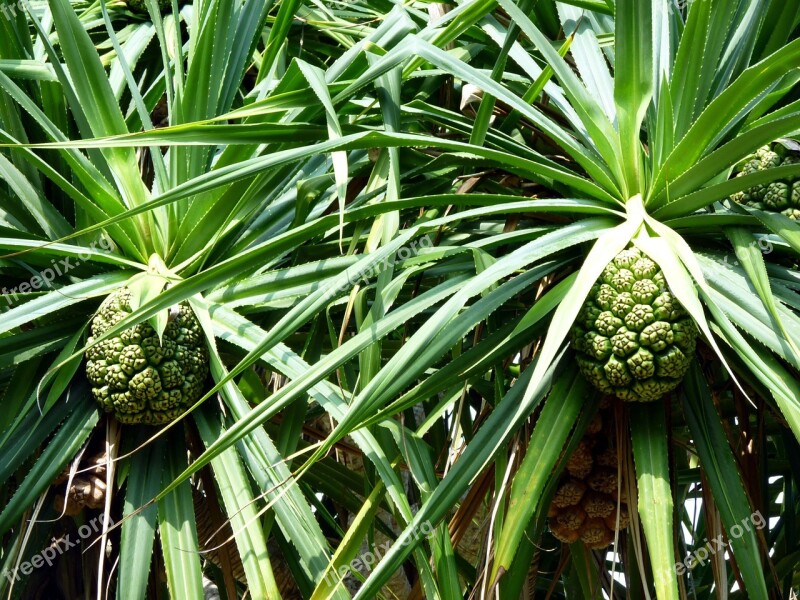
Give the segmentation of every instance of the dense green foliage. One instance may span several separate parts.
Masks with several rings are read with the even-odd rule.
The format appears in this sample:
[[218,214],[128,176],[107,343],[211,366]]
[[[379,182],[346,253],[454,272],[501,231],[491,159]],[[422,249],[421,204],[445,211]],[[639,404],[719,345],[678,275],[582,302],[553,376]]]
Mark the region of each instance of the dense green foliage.
[[[126,0],[128,8],[132,11],[147,14],[148,12],[147,6],[146,4],[146,0]],[[157,0],[157,5],[159,9],[163,11],[171,7],[171,0]]]
[[[789,211],[800,170],[791,150],[800,132],[800,0],[459,0],[450,6],[413,0],[201,0],[143,4],[149,14],[134,14],[126,1],[38,0],[6,5],[0,17],[0,565],[3,597],[205,598],[204,585],[228,598],[532,598],[783,599],[800,590],[800,347],[800,223]],[[612,402],[617,491],[631,521],[607,552],[556,539],[547,528],[549,507],[596,416],[603,395],[581,373],[603,388],[648,402]],[[40,567],[45,551],[68,537],[81,543]],[[112,413],[99,408],[91,390],[107,387]],[[166,422],[159,428],[123,422],[134,414]],[[599,546],[610,534],[594,526],[586,540]]]

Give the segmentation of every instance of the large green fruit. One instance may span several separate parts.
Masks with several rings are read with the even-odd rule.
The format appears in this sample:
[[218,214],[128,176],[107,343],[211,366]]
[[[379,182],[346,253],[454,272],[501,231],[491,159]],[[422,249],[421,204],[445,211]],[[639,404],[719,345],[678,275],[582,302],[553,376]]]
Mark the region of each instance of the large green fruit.
[[[204,382],[207,376],[209,360],[204,338],[199,322],[185,302],[172,311],[161,341],[152,326],[145,322],[124,330],[114,337],[103,341],[89,348],[86,353],[87,363],[86,370],[94,398],[107,412],[111,412],[120,422],[159,425],[174,420],[202,396]],[[123,288],[105,298],[91,324],[91,336],[88,340],[88,345],[131,313],[130,290]]]
[[[766,184],[761,184],[732,195],[731,199],[737,202],[766,211],[779,212],[795,220],[800,220],[800,178],[792,177],[779,180]],[[741,162],[737,173],[737,177],[781,166],[800,164],[800,158],[781,144],[777,143],[772,146],[764,146]]]
[[609,263],[592,289],[572,329],[572,341],[581,373],[599,390],[628,401],[653,401],[672,390],[681,382],[693,358],[696,344],[697,327],[668,288],[663,274],[657,265],[634,247],[621,252]]

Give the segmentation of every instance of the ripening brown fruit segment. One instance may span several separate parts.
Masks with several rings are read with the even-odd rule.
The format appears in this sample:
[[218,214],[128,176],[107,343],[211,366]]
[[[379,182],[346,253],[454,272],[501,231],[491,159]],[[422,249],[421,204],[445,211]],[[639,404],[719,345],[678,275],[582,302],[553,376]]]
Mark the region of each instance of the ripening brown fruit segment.
[[71,466],[66,467],[52,483],[56,490],[56,494],[54,498],[54,508],[59,515],[75,516],[79,514],[86,508],[97,510],[104,508],[106,493],[106,466],[107,456],[104,451],[92,457],[82,460],[76,473],[70,478]]
[[627,498],[618,481],[618,453],[614,444],[614,431],[612,418],[609,410],[601,410],[590,423],[583,438],[570,456],[555,493],[548,514],[548,522],[550,530],[556,538],[565,543],[583,542],[591,549],[602,549],[613,543],[615,530],[625,529],[629,521]]

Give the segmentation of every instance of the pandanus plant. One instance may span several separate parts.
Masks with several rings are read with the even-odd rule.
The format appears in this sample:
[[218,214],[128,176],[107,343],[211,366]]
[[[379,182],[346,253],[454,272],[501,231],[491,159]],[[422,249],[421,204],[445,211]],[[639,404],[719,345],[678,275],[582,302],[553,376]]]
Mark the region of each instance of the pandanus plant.
[[[439,522],[489,465],[504,469],[496,478],[494,533],[482,583],[486,591],[515,598],[525,584],[557,476],[592,416],[598,390],[632,401],[619,412],[624,447],[619,464],[636,484],[627,498],[635,507],[630,548],[622,541],[626,584],[654,589],[659,599],[685,595],[687,581],[701,590],[738,588],[747,597],[767,598],[794,584],[795,568],[767,556],[776,540],[792,554],[797,546],[777,533],[764,536],[751,522],[770,508],[769,475],[787,476],[780,468],[749,481],[756,449],[741,449],[744,439],[755,439],[765,461],[770,443],[753,428],[782,429],[778,453],[794,453],[800,435],[798,273],[794,267],[800,247],[798,223],[779,211],[738,203],[739,194],[777,182],[793,181],[800,171],[793,160],[731,176],[738,164],[775,139],[788,139],[800,129],[796,84],[798,4],[694,1],[689,5],[625,0],[555,5],[567,38],[560,53],[530,13],[531,3],[498,0],[502,16],[480,12],[478,2],[464,2],[438,24],[377,59],[364,78],[402,67],[408,72],[425,62],[484,92],[474,120],[417,99],[402,108],[407,116],[463,135],[463,143],[438,142],[475,174],[476,164],[504,171],[504,180],[476,174],[467,195],[430,197],[461,208],[471,249],[500,248],[433,318],[430,328],[420,328],[353,401],[345,418],[315,456],[322,456],[340,436],[408,406],[387,401],[437,356],[474,325],[466,313],[487,319],[503,302],[501,289],[537,290],[535,303],[501,343],[497,359],[514,346],[514,333],[527,326],[538,341],[534,360],[492,408],[399,540],[405,542],[420,522]],[[439,47],[459,36],[469,18],[475,18],[488,41],[500,49],[490,73]],[[588,597],[620,567],[616,560],[585,573],[589,560],[579,542],[570,550],[575,562],[552,562],[555,572],[569,574],[579,597]],[[706,548],[702,533],[718,532],[732,552],[734,568],[728,571],[719,550],[711,568],[687,569],[684,556]],[[538,415],[520,465],[497,458],[519,424],[535,410]],[[368,598],[415,546],[398,542],[356,596]],[[708,529],[690,516],[684,523],[693,534],[684,539],[677,519],[701,493]],[[532,197],[508,189],[508,173],[539,186]],[[477,355],[460,363],[465,375],[481,361]],[[589,386],[570,365],[573,351]],[[475,215],[484,220],[480,231],[468,230]],[[483,296],[466,310],[465,298]],[[794,507],[778,518],[794,519]],[[493,215],[506,217],[492,229]]]
[[[398,249],[407,250],[420,234],[406,232],[375,250],[369,224],[376,211],[368,206],[352,216],[343,214],[350,176],[364,181],[352,193],[377,200],[391,164],[387,154],[372,162],[364,143],[344,143],[328,88],[336,78],[353,78],[368,70],[364,47],[396,44],[419,23],[400,10],[385,23],[364,7],[332,12],[323,7],[231,0],[181,3],[180,14],[147,0],[148,19],[120,23],[119,7],[54,0],[32,9],[27,4],[0,22],[0,66],[3,207],[0,211],[3,285],[0,378],[4,410],[0,427],[0,525],[3,593],[25,596],[36,589],[69,597],[91,593],[141,599],[154,589],[177,598],[203,598],[203,574],[232,596],[273,597],[311,593],[330,572],[333,551],[328,537],[342,533],[331,503],[342,513],[359,511],[354,490],[363,493],[371,474],[351,472],[329,458],[310,489],[293,484],[290,456],[310,443],[306,424],[325,411],[341,419],[347,407],[348,391],[309,365],[338,343],[320,339],[320,312],[346,298],[357,280],[373,278]],[[83,541],[88,570],[71,553],[39,570],[40,554],[53,538],[60,551],[93,511],[100,511],[100,532]],[[402,481],[372,433],[354,436],[361,452],[373,453],[390,490],[401,489]],[[353,93],[346,109],[372,127],[381,122],[380,107],[364,111],[374,91],[392,86],[376,78],[366,95]],[[279,429],[263,409],[282,395],[298,401],[283,414],[289,426]],[[412,516],[410,499],[395,493],[381,504],[405,524]],[[427,584],[437,585],[421,548],[416,559]],[[215,457],[199,471],[188,462],[210,448]],[[426,294],[404,317],[443,297],[439,290]],[[286,389],[288,380],[311,375],[317,379],[301,389]],[[56,570],[93,575],[67,578],[75,585],[66,589]],[[296,13],[324,28],[293,27]],[[332,597],[350,597],[336,576]],[[387,514],[377,521],[384,534],[393,532]],[[294,336],[308,335],[309,345],[296,346]],[[331,40],[343,50],[331,59]],[[324,146],[341,147],[329,158]]]
[[[632,596],[651,587],[659,599],[735,587],[743,597],[769,598],[794,585],[796,546],[793,503],[798,475],[784,464],[797,453],[800,430],[798,224],[786,215],[737,201],[752,188],[798,177],[800,165],[791,162],[730,177],[747,156],[800,130],[796,85],[798,3],[750,0],[697,0],[693,2],[468,0],[434,20],[416,7],[357,3],[345,10],[285,1],[276,9],[258,1],[206,0],[180,10],[187,27],[166,26],[155,0],[146,0],[162,60],[158,73],[137,64],[136,44],[119,45],[105,8],[100,8],[115,55],[108,75],[82,21],[65,0],[49,0],[45,17],[27,14],[2,23],[2,57],[17,61],[0,70],[4,148],[0,163],[12,194],[2,219],[3,274],[13,279],[15,304],[0,323],[5,407],[0,462],[5,506],[0,514],[7,568],[38,552],[28,540],[46,536],[37,521],[51,482],[90,440],[101,417],[89,387],[109,409],[102,388],[152,369],[169,380],[173,371],[148,364],[144,347],[168,348],[168,328],[192,339],[198,322],[212,377],[161,430],[108,421],[105,519],[121,516],[118,585],[128,599],[145,597],[156,526],[172,596],[203,596],[192,493],[225,507],[251,597],[279,597],[273,569],[286,562],[299,594],[314,598],[376,596],[394,574],[411,571],[411,595],[454,599],[474,590],[516,598],[538,569],[537,586],[568,597],[592,597],[620,571]],[[614,395],[617,503],[626,498],[628,528],[616,510],[614,555],[591,554],[579,536],[565,553],[542,553],[548,513],[604,395]],[[489,531],[482,560],[465,566],[458,543],[484,499],[491,504]],[[483,91],[474,119],[439,104],[452,80]],[[27,268],[42,273],[54,257],[87,257],[45,291],[31,288]],[[379,563],[354,580],[353,560],[378,530],[392,539]],[[110,342],[134,327],[149,341],[124,356],[130,372],[95,363],[123,357]],[[88,334],[89,322],[108,294],[124,314]],[[704,547],[703,537],[726,543],[710,564],[677,562]],[[775,475],[787,498],[767,536],[751,516],[775,513]],[[363,470],[346,469],[328,455],[332,451],[361,453]],[[161,101],[168,107],[167,127],[153,128],[152,112]],[[308,427],[322,417],[333,424],[329,436]],[[702,519],[688,515],[689,500],[700,498]],[[220,577],[232,598],[240,585]],[[99,580],[109,576],[100,554]],[[304,36],[291,37],[296,17]],[[84,352],[93,363],[84,379]]]

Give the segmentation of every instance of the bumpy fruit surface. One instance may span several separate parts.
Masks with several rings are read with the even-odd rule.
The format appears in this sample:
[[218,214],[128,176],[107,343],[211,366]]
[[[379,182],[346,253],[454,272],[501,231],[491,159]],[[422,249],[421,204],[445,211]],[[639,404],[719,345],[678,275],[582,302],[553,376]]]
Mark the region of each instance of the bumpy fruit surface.
[[[174,420],[202,396],[204,382],[208,373],[208,354],[199,322],[185,302],[170,317],[161,341],[152,326],[145,322],[124,330],[114,337],[105,340],[89,348],[86,353],[87,363],[86,370],[94,398],[108,412],[112,412],[120,422],[159,425]],[[131,313],[130,292],[124,288],[111,294],[101,305],[91,324],[91,336],[88,340],[88,345]]]
[[618,485],[618,464],[617,451],[613,444],[613,429],[610,413],[601,413],[596,415],[583,438],[569,459],[548,512],[548,525],[554,536],[564,543],[574,543],[581,539],[590,549],[603,549],[613,542],[615,531],[625,529],[629,521],[627,502],[623,487]]
[[[761,184],[732,195],[730,199],[764,211],[779,212],[795,220],[800,220],[800,178],[789,177],[766,184]],[[764,146],[748,157],[741,164],[737,177],[781,166],[800,164],[800,157],[792,153],[780,144],[776,143],[772,147]]]
[[668,289],[662,272],[654,262],[634,247],[621,252],[609,263],[592,289],[572,329],[571,336],[579,367],[583,375],[600,391],[628,401],[654,401],[678,386],[687,371],[695,351],[697,328],[673,294]]

